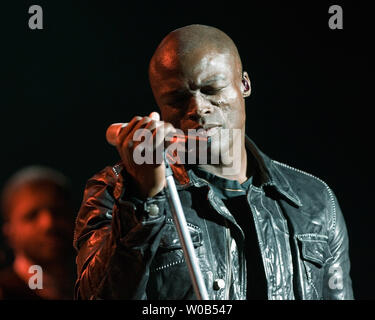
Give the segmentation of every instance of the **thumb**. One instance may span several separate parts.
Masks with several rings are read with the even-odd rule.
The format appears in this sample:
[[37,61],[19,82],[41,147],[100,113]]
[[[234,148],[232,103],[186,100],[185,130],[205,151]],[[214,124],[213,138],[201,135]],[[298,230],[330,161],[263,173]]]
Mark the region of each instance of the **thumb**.
[[150,118],[156,121],[159,121],[160,120],[160,116],[158,112],[151,112],[149,116]]

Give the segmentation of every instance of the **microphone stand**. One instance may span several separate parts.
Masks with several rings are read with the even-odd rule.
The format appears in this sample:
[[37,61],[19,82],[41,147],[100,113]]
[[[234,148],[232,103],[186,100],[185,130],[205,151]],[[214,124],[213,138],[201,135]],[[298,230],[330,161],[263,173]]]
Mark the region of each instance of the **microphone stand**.
[[173,176],[173,172],[167,159],[165,150],[164,152],[165,172],[167,187],[167,195],[173,218],[183,250],[184,255],[188,268],[194,291],[198,300],[209,300],[207,291],[195,252],[191,237],[187,225],[185,216],[182,207]]

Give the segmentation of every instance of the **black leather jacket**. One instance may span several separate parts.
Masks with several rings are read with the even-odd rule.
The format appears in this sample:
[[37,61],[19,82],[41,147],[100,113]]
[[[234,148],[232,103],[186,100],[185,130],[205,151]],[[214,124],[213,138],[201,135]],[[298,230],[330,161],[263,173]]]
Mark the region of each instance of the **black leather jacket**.
[[[112,167],[108,167],[88,180],[83,201],[76,222],[74,245],[78,252],[77,259],[78,277],[75,292],[77,299],[195,299],[183,253],[167,202],[165,194],[160,194],[143,202],[129,196],[131,192],[126,183],[126,172],[122,171],[121,163]],[[268,299],[353,299],[348,250],[348,238],[344,219],[335,196],[325,182],[307,173],[270,159],[259,150],[248,137],[245,145],[252,155],[256,170],[247,198],[253,216],[268,285]],[[210,299],[246,299],[246,263],[242,248],[243,232],[221,200],[216,196],[208,183],[190,171],[178,170],[175,166],[174,171],[181,200]]]

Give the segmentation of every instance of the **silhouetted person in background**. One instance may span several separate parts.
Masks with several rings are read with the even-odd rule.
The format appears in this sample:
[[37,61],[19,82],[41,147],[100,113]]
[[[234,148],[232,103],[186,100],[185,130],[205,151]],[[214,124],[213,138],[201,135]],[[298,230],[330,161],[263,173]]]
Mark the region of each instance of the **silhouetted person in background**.
[[[13,251],[14,258],[12,264],[0,271],[0,299],[69,299],[73,298],[74,270],[74,259],[72,245],[74,218],[71,202],[68,179],[60,173],[50,168],[37,166],[30,166],[19,171],[12,176],[4,186],[2,196],[3,232],[9,246]],[[37,277],[37,268],[42,271],[42,280],[38,282]]]

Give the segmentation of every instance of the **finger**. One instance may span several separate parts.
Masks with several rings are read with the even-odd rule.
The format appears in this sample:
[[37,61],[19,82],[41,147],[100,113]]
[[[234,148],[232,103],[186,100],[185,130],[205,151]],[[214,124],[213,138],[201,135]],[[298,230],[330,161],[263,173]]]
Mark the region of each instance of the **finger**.
[[145,128],[151,131],[153,131],[159,127],[163,125],[164,125],[164,121],[159,121],[154,120],[150,121],[150,122],[146,124]]
[[172,124],[164,122],[160,127],[154,130],[153,134],[154,144],[155,144],[154,147],[155,149],[164,143],[166,136],[167,136],[172,133],[176,132],[176,130],[173,126]]
[[[150,119],[152,118],[147,117],[143,117],[140,121],[139,120],[135,126],[134,126],[132,130],[126,137],[122,144],[122,146],[127,146],[130,148],[131,148],[136,145],[134,144],[138,144],[141,142],[135,141],[134,140],[134,136],[138,130],[145,130],[144,127],[153,120]],[[137,134],[140,138],[142,136],[142,132],[138,132]]]
[[131,131],[137,124],[142,118],[143,117],[137,116],[136,116],[124,127],[119,131],[117,139],[117,144],[119,145],[123,144],[122,143]]
[[[155,142],[155,137],[157,133],[156,130],[159,128],[164,126],[164,121],[160,121],[152,120],[145,126],[145,130],[148,130],[151,134],[147,140],[147,144],[149,148],[151,148],[153,151],[156,145]],[[160,136],[160,133],[159,134]]]
[[116,146],[118,142],[118,137],[122,129],[128,125],[128,123],[112,123],[107,129],[106,134],[106,138],[109,143],[114,146]]
[[152,143],[154,130],[164,125],[165,121],[156,120],[161,118],[157,112],[152,112],[149,116],[149,117],[151,120],[147,123],[145,123],[143,127],[147,130],[152,133],[151,140],[148,142]]
[[158,112],[151,112],[149,116],[152,120],[158,121],[160,120],[160,116]]

